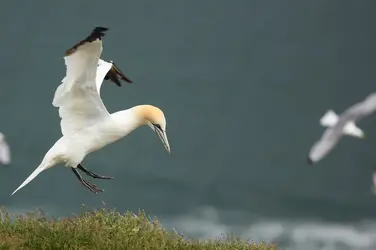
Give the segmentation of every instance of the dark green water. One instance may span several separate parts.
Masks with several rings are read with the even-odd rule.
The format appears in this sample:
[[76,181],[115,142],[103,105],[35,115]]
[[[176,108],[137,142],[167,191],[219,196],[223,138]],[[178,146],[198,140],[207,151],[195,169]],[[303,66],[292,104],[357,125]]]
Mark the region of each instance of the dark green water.
[[[308,166],[305,161],[309,148],[324,130],[317,123],[328,108],[340,112],[375,90],[376,36],[374,25],[376,21],[374,1],[255,1],[251,0],[163,1],[74,1],[48,2],[39,0],[18,2],[3,0],[0,5],[1,44],[0,49],[0,131],[6,135],[12,150],[13,165],[0,169],[0,202],[11,210],[22,212],[42,208],[51,215],[66,215],[79,212],[82,202],[91,207],[101,207],[103,202],[120,210],[134,210],[141,208],[165,221],[166,225],[197,237],[217,236],[226,230],[244,232],[243,237],[274,240],[291,249],[374,249],[376,245],[376,199],[370,191],[372,170],[376,163],[376,117],[371,116],[358,125],[367,133],[367,141],[345,137],[335,150],[316,166]],[[158,106],[164,110],[167,120],[167,130],[172,150],[169,156],[153,132],[147,127],[141,128],[122,140],[90,155],[84,161],[85,166],[98,173],[116,176],[112,181],[95,181],[106,193],[95,196],[82,187],[70,170],[61,165],[44,172],[14,196],[10,197],[11,192],[37,167],[46,152],[61,135],[57,109],[52,106],[53,93],[65,74],[64,51],[87,35],[95,25],[109,27],[104,43],[103,60],[113,60],[134,83],[121,88],[105,83],[101,91],[104,102],[111,112],[146,103]]]

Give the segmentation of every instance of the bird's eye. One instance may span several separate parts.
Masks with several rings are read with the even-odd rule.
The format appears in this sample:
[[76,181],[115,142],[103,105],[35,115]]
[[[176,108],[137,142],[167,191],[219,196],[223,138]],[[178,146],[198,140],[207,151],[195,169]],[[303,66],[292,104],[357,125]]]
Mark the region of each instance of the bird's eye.
[[161,126],[158,124],[152,124],[160,130],[162,130]]

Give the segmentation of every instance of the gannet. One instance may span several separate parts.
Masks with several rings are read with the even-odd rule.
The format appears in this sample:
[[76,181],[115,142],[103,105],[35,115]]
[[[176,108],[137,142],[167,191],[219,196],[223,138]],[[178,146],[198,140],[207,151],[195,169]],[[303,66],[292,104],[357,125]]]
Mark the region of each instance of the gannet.
[[[358,120],[359,121],[376,110],[376,93],[372,93],[366,97],[363,101],[357,103],[349,108],[345,111],[338,117],[338,121],[333,126],[329,126],[324,132],[321,138],[316,142],[315,142],[310,151],[307,158],[307,162],[312,165],[320,160],[326,156],[334,147],[338,142],[342,136],[345,132],[346,127],[352,131],[351,134],[353,134],[356,129],[351,128],[351,123],[355,124]],[[364,133],[360,130],[355,133],[359,138],[364,138]],[[326,118],[326,124],[331,119]]]
[[372,174],[372,183],[371,190],[374,195],[376,195],[376,170],[374,170]]
[[[127,135],[137,128],[143,125],[148,125],[159,137],[168,153],[170,153],[170,147],[166,132],[166,121],[164,113],[160,108],[150,105],[140,105],[124,110],[109,114],[100,97],[99,90],[105,76],[108,72],[99,70],[100,74],[96,75],[97,69],[102,51],[102,40],[104,33],[109,28],[96,27],[88,37],[66,51],[64,58],[66,66],[66,75],[62,82],[57,89],[52,104],[59,109],[59,114],[61,118],[61,130],[63,135],[50,149],[45,155],[39,166],[33,172],[11,195],[15,193],[36,177],[39,173],[60,163],[64,163],[66,167],[70,167],[75,175],[83,185],[91,191],[96,194],[104,191],[95,185],[83,179],[77,169],[82,171],[93,178],[104,179],[112,179],[113,177],[98,175],[84,168],[81,163],[88,154],[116,141]],[[99,88],[96,87],[99,80]]]
[[10,152],[9,146],[5,138],[4,134],[0,132],[0,163],[4,165],[6,165],[10,164],[11,161]]

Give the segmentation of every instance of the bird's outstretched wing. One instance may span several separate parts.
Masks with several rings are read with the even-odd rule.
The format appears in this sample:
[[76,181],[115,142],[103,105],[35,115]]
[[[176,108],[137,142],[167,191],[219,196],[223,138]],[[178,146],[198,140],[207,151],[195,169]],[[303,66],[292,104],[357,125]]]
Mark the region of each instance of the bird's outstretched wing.
[[340,117],[338,121],[339,122],[345,123],[351,121],[355,122],[360,121],[360,120],[376,111],[376,93],[373,93],[369,95],[361,102],[359,102],[354,105],[346,110]]
[[322,137],[314,144],[309,153],[308,160],[311,164],[321,159],[327,155],[334,147],[340,139],[343,134],[344,127],[348,122],[352,122],[356,123],[362,119],[366,116],[376,111],[376,93],[373,93],[368,96],[362,101],[357,103],[349,108],[339,116],[338,121],[334,126],[326,129]]
[[121,87],[120,79],[121,80],[123,80],[129,83],[133,82],[127,78],[117,67],[112,61],[108,62],[104,60],[100,59],[99,58],[96,79],[97,90],[100,95],[100,92],[101,86],[104,80],[108,80],[109,79],[117,85],[117,86]]
[[102,40],[104,33],[109,28],[96,27],[89,36],[66,51],[64,58],[66,66],[66,75],[56,90],[53,102],[53,106],[58,107],[61,120],[61,130],[63,135],[69,135],[83,128],[91,125],[108,116],[109,114],[100,97],[96,84],[96,78],[98,62],[102,52]]
[[10,164],[11,161],[10,152],[9,146],[2,133],[0,133],[0,163],[6,165]]

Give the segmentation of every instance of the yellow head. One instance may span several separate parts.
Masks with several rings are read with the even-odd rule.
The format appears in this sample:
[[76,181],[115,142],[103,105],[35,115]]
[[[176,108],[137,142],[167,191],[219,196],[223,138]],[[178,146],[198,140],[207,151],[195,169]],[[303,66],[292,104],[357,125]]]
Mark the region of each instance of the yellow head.
[[135,110],[138,115],[144,124],[147,124],[158,136],[161,140],[164,146],[168,153],[170,153],[170,147],[166,131],[166,120],[163,111],[157,107],[150,105],[140,105],[133,108],[135,109]]

